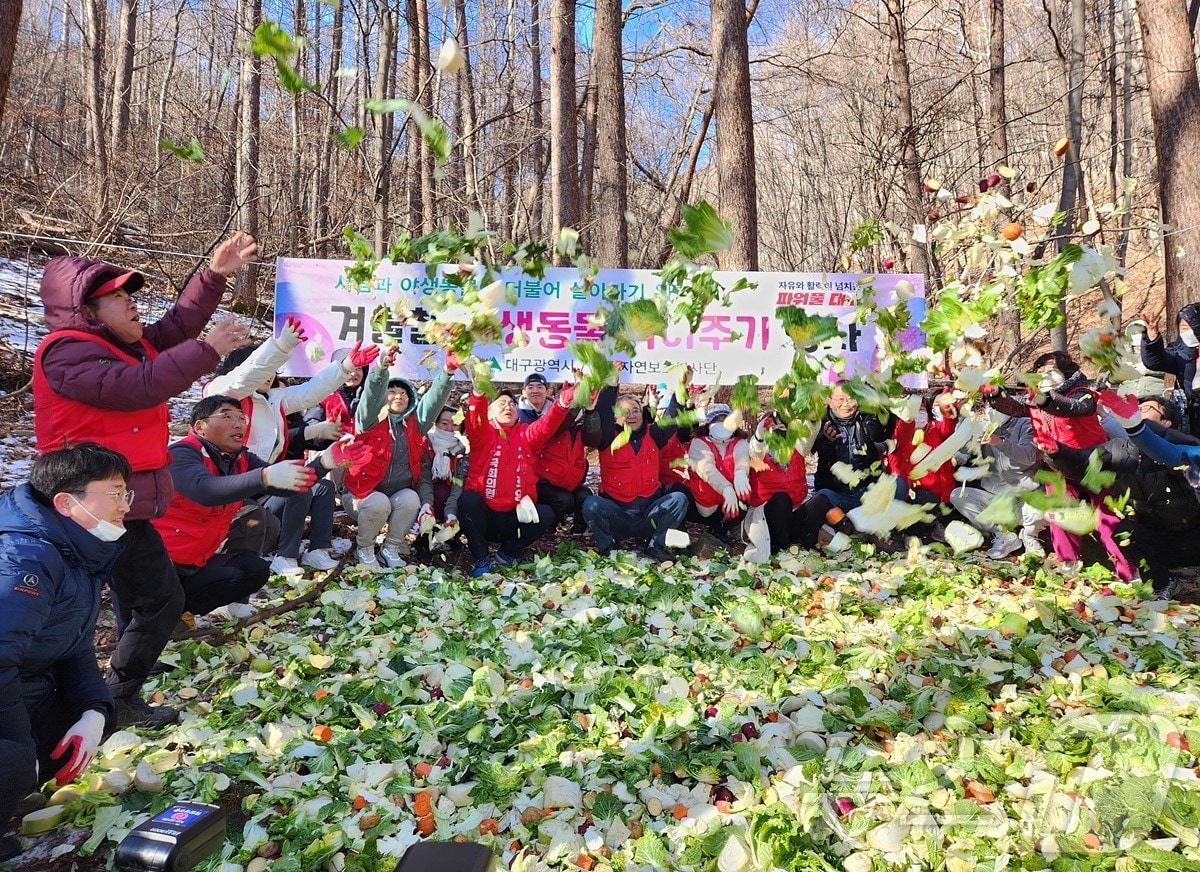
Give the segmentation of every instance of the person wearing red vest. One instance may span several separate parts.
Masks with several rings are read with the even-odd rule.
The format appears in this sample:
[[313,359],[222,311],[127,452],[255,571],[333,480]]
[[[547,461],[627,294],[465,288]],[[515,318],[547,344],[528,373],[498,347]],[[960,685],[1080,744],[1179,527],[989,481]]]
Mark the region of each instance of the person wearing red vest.
[[236,398],[218,395],[203,398],[191,411],[189,435],[170,446],[176,491],[165,515],[152,521],[161,536],[185,590],[185,610],[199,616],[233,604],[262,588],[271,575],[268,562],[256,553],[244,551],[220,552],[233,520],[243,502],[265,492],[285,496],[308,489],[325,468],[291,460],[271,465],[244,447],[247,420]]
[[[930,470],[914,480],[912,473],[921,457],[942,443],[953,434],[957,423],[957,409],[950,394],[942,394],[931,416],[927,397],[911,421],[901,418],[896,421],[885,459],[886,470],[904,480],[913,501],[920,503],[949,503],[955,485],[953,460],[948,460],[936,469]],[[915,437],[918,430],[923,434],[919,442]]]
[[[431,471],[432,459],[425,450],[425,438],[447,400],[458,361],[451,356],[419,400],[413,384],[404,378],[389,378],[389,369],[395,361],[396,349],[393,345],[369,371],[356,412],[356,442],[369,448],[364,461],[347,469],[344,479],[343,505],[357,522],[357,565],[372,571],[403,567],[410,548],[405,538],[415,522],[432,512],[433,495]],[[377,558],[374,543],[386,524],[387,532]]]
[[668,425],[652,422],[639,400],[630,395],[617,400],[617,388],[612,386],[602,389],[593,410],[584,415],[584,445],[598,449],[600,461],[600,494],[586,499],[583,508],[584,517],[595,538],[598,553],[608,556],[622,539],[634,539],[646,543],[646,555],[656,561],[673,560],[665,542],[668,531],[681,528],[689,506],[689,495],[663,486],[660,481],[660,451],[676,431],[675,420],[680,410],[673,394],[665,416]]
[[727,404],[709,403],[705,412],[705,429],[690,440],[687,454],[689,471],[687,482],[695,510],[694,520],[708,525],[714,535],[725,536],[727,522],[732,522],[741,515],[740,500],[747,499],[750,493],[749,471],[749,444],[739,433],[726,427],[725,420],[732,412]]
[[91,440],[127,456],[134,473],[128,484],[137,497],[125,521],[124,549],[110,576],[119,634],[106,679],[115,700],[118,725],[162,726],[178,719],[174,708],[148,706],[138,692],[174,630],[185,596],[163,543],[149,520],[164,513],[173,496],[167,444],[169,440],[167,401],[213,369],[222,356],[248,343],[248,328],[230,317],[214,325],[203,340],[199,338],[226,289],[226,279],[258,253],[254,240],[238,232],[215,249],[208,269],[198,272],[159,322],[143,325],[133,296],[145,283],[142,274],[78,257],[57,257],[47,263],[40,287],[49,334],[35,352],[33,380],[36,443],[40,453]]
[[474,561],[471,577],[479,577],[491,571],[493,564],[488,542],[499,542],[496,560],[503,565],[517,563],[525,547],[531,545],[554,526],[554,515],[549,506],[537,502],[537,456],[565,419],[574,397],[574,386],[566,385],[548,411],[531,424],[520,423],[515,397],[503,390],[490,405],[486,396],[472,391],[463,428],[470,447],[470,467],[458,505],[459,522]]
[[[555,524],[562,524],[569,515],[573,516],[572,532],[577,534],[587,531],[582,514],[582,502],[593,493],[584,483],[588,469],[586,450],[582,440],[582,424],[577,409],[572,409],[557,431],[539,454],[537,465],[537,502],[549,506],[555,515]],[[518,406],[519,421],[526,424],[532,423],[553,406],[545,376],[535,372],[527,376],[524,382],[523,396]]]
[[[801,507],[808,493],[807,471],[803,453],[794,449],[786,462],[769,449],[767,439],[776,422],[770,412],[761,419],[749,444],[750,461],[748,510],[743,525],[747,546],[744,557],[751,562],[765,563],[775,554],[795,544],[802,544],[802,528],[807,514]],[[786,427],[780,426],[776,430],[779,435],[786,433]]]

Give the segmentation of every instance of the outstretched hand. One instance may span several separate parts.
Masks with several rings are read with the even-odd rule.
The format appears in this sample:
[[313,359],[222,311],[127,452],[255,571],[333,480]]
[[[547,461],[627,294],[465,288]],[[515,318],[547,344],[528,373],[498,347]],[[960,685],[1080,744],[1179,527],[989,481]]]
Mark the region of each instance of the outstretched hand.
[[226,277],[233,275],[244,264],[252,261],[258,253],[258,245],[253,237],[239,231],[216,247],[213,253],[210,264],[210,269]]

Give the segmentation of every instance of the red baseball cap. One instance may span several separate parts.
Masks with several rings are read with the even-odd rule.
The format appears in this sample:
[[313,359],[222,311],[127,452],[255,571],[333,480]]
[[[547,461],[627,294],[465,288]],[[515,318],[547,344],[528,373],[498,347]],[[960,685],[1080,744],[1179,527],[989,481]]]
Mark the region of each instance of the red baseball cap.
[[144,285],[144,277],[140,272],[131,271],[119,275],[91,288],[84,296],[84,301],[106,295],[120,289],[124,289],[131,294],[139,290]]

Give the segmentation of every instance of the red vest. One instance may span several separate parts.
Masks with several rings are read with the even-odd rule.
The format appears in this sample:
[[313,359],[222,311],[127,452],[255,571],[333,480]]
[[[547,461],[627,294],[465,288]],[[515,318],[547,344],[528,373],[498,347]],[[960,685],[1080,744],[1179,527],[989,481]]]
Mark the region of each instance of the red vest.
[[[243,445],[248,446],[250,442],[250,437],[254,421],[254,397],[244,397],[240,402],[241,409],[246,418],[247,423],[244,435]],[[279,410],[280,418],[279,428],[283,436],[283,442],[278,457],[282,458],[286,456],[288,443],[288,424],[286,415],[280,406]],[[261,459],[273,463],[274,458],[265,457]]]
[[[1093,448],[1106,442],[1108,438],[1096,414],[1086,416],[1074,417],[1055,416],[1044,411],[1039,407],[1031,405],[1029,409],[1032,429],[1035,443],[1042,447],[1048,440],[1079,449]],[[1090,393],[1089,389],[1081,386],[1071,391],[1066,395]]]
[[679,438],[677,432],[673,432],[665,445],[659,451],[659,482],[667,486],[678,483],[686,483],[688,477],[683,473],[686,468],[687,447]]
[[[242,505],[242,501],[216,506],[204,506],[190,500],[176,492],[165,514],[151,521],[163,540],[172,562],[176,564],[202,566],[215,554],[228,533],[232,520]],[[190,445],[199,451],[206,467],[214,476],[219,474],[216,464],[212,461],[199,438],[192,432],[180,442]],[[246,473],[249,469],[248,452],[242,451],[235,460],[232,474]]]
[[[722,504],[724,497],[706,482],[693,468],[687,482],[697,505],[705,507],[718,506]],[[735,466],[734,449],[739,440],[735,439],[730,440],[726,447],[726,454],[722,456],[714,441],[708,437],[697,437],[711,450],[718,471],[732,484],[735,473]]]
[[321,403],[326,415],[326,421],[336,421],[342,425],[346,433],[355,433],[354,418],[350,412],[340,391],[335,391]]
[[581,485],[587,473],[586,453],[579,428],[572,427],[555,435],[540,453],[537,464],[538,479],[572,492]]
[[[32,383],[35,408],[35,434],[37,451],[43,453],[87,441],[96,442],[125,456],[134,472],[160,469],[168,464],[169,416],[167,403],[134,411],[120,411],[103,409],[63,397],[50,387],[42,367],[42,358],[46,349],[56,341],[67,338],[95,342],[115,358],[134,364],[141,362],[127,351],[96,334],[75,330],[58,330],[45,337],[35,353]],[[140,342],[151,361],[159,355],[157,351],[144,337]]]
[[[948,461],[936,469],[931,470],[917,480],[912,479],[911,474],[914,467],[913,455],[916,448],[914,441],[916,429],[915,422],[898,420],[892,433],[897,447],[885,457],[885,464],[888,471],[904,479],[910,487],[924,489],[936,494],[940,502],[948,503],[955,485],[953,461]],[[931,450],[939,445],[955,431],[955,421],[949,417],[941,420],[931,420],[923,429],[923,443]]]
[[[539,420],[531,424],[517,423],[511,427],[501,428],[488,419],[488,399],[471,393],[465,423],[465,431],[470,447],[470,463],[464,489],[478,493],[483,497],[488,508],[497,512],[512,511],[526,494],[536,501],[537,463],[539,449],[544,446],[548,433],[560,426],[568,411],[556,402]],[[529,444],[532,436],[535,444]]]
[[[391,464],[393,449],[393,434],[390,418],[386,417],[355,439],[367,445],[370,450],[367,460],[346,470],[345,487],[357,498],[364,498],[382,482]],[[426,442],[412,413],[404,419],[404,425],[413,489],[421,478],[421,462]]]
[[783,492],[789,495],[794,509],[804,502],[808,492],[807,474],[804,456],[795,451],[786,467],[782,465],[769,454],[763,460],[765,467],[757,470],[752,464],[749,477],[751,489],[748,506],[755,507],[764,505],[774,494]]
[[648,431],[641,439],[640,450],[635,452],[632,443],[627,443],[614,451],[607,447],[599,451],[601,478],[601,491],[619,503],[628,503],[639,497],[649,498],[655,495],[660,487],[659,476],[660,450]]

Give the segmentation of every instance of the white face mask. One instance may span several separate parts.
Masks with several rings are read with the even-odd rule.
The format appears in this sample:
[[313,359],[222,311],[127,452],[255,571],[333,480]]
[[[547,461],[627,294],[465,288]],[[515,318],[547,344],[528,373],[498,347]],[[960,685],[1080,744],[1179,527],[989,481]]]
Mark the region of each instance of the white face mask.
[[729,440],[733,434],[726,426],[724,422],[720,421],[709,426],[709,435],[713,438],[719,440]]
[[1192,330],[1181,328],[1179,332],[1179,338],[1189,347],[1193,348],[1200,347],[1200,341]]
[[929,423],[929,417],[927,412],[922,409],[916,413],[914,420],[915,427],[918,429],[922,429]]
[[1043,392],[1053,390],[1061,386],[1066,380],[1061,371],[1054,369],[1044,374],[1038,388]]
[[115,542],[127,532],[123,526],[98,518],[93,514],[76,498],[72,494],[72,498],[81,509],[97,522],[97,526],[86,531],[103,542]]

